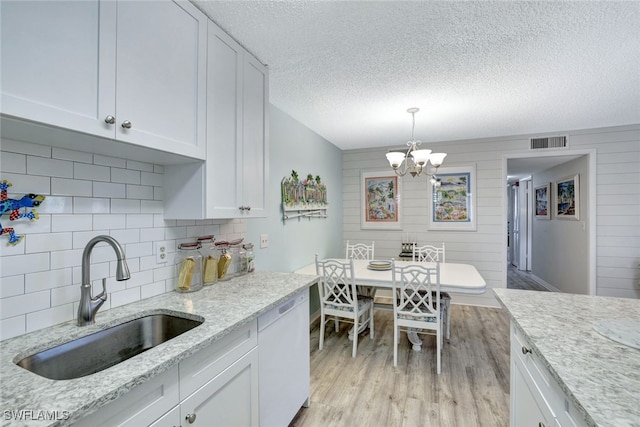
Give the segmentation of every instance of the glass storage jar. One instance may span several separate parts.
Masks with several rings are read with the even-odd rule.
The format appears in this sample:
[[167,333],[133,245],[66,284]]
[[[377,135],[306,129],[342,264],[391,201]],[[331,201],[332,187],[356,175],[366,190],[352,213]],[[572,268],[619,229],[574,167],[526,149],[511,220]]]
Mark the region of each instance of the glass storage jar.
[[201,245],[196,242],[191,243],[184,243],[180,244],[175,258],[176,272],[176,284],[175,289],[179,292],[192,292],[200,290],[203,286],[202,273],[202,256],[199,250]]
[[232,256],[230,250],[228,246],[219,246],[220,254],[218,264],[218,278],[221,280],[227,280],[233,276],[232,261]]
[[201,247],[200,251],[202,255],[203,273],[203,285],[210,285],[216,283],[218,279],[218,271],[219,253],[214,243],[215,239],[213,235],[203,236],[197,238],[198,243],[200,243]]
[[247,273],[247,256],[246,251],[242,244],[238,244],[231,247],[232,260],[234,267],[235,276],[239,276]]
[[255,270],[254,259],[253,244],[249,243],[244,245],[243,244],[243,248],[246,250],[247,272],[251,273]]

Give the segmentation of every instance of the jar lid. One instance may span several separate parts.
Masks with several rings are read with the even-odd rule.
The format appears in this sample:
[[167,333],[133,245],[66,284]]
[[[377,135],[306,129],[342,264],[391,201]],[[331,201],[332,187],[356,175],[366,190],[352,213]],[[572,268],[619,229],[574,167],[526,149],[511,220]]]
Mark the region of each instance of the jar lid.
[[192,242],[190,243],[183,243],[179,245],[179,249],[188,250],[192,250],[201,248],[201,244],[197,242]]
[[197,238],[198,243],[199,242],[203,242],[210,243],[215,241],[215,239],[214,235],[208,235],[204,236],[201,236]]
[[243,245],[243,248],[248,250],[253,249],[253,245],[252,243],[248,243]]

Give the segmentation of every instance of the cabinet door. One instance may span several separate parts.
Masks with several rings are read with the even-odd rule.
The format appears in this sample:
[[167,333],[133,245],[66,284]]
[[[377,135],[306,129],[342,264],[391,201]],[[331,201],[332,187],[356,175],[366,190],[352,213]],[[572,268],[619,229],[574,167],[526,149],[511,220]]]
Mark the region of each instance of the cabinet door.
[[258,352],[255,348],[248,353],[181,403],[181,415],[183,422],[182,426],[258,426]]
[[512,374],[511,405],[511,427],[518,427],[526,426],[539,427],[550,427],[555,426],[555,420],[550,408],[546,405],[542,396],[535,386],[533,382],[527,378],[527,373],[523,366],[518,363],[511,362]]
[[237,217],[242,203],[241,194],[242,147],[239,143],[242,133],[240,118],[242,113],[240,96],[242,88],[240,80],[243,48],[211,21],[209,27],[208,50],[207,106],[208,112],[207,118],[206,213],[207,217],[228,218]]
[[242,211],[243,216],[256,217],[267,217],[267,191],[269,179],[268,162],[269,155],[268,148],[268,77],[266,68],[249,54],[245,54],[245,59],[243,65],[243,143],[243,205],[249,208]]
[[0,1],[1,55],[1,110],[3,114],[107,137],[114,137],[114,125],[105,122],[106,115],[115,115],[115,56],[116,6],[114,2],[86,1]]
[[[205,159],[205,125],[206,107],[205,103],[207,18],[188,1],[176,1],[165,0],[151,2],[119,1],[117,9],[117,34],[116,139],[165,151],[180,153],[188,156]],[[125,121],[130,122],[130,128],[122,127]]]

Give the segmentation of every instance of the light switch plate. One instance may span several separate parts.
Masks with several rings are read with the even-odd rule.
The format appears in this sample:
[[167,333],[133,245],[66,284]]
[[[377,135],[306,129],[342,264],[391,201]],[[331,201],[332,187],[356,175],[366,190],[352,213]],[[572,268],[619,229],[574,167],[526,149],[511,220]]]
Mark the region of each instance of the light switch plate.
[[260,248],[267,248],[268,246],[268,235],[266,234],[261,234],[260,237]]

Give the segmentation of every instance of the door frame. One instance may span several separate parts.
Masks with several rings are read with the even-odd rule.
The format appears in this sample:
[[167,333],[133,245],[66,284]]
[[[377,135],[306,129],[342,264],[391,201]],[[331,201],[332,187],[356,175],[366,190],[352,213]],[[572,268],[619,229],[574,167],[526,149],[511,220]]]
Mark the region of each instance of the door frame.
[[525,152],[502,154],[502,180],[503,184],[502,199],[503,210],[502,227],[503,243],[502,248],[503,272],[502,287],[506,289],[507,281],[507,248],[508,198],[509,185],[507,185],[508,175],[508,159],[543,157],[570,156],[587,156],[589,169],[588,174],[588,203],[587,210],[589,218],[588,233],[589,248],[588,249],[589,256],[588,277],[588,289],[589,295],[596,295],[596,225],[597,221],[596,210],[596,190],[597,186],[596,153],[595,149],[571,150],[558,150],[538,152],[531,150]]

